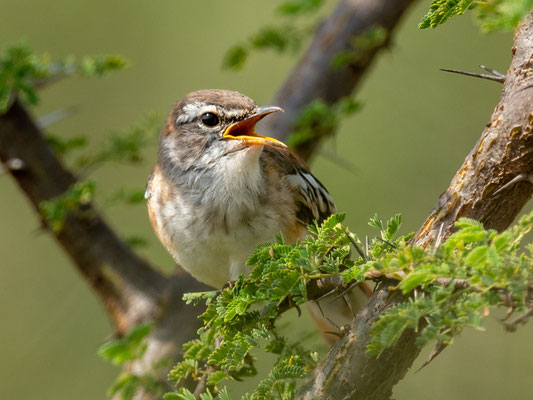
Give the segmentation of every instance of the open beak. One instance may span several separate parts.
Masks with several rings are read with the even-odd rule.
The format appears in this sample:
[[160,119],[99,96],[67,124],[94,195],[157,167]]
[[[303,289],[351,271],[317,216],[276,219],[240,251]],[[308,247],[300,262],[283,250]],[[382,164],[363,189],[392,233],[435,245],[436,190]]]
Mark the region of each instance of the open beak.
[[257,145],[274,144],[284,147],[288,147],[283,143],[274,138],[259,135],[255,133],[255,126],[261,119],[270,114],[279,111],[283,112],[283,109],[273,106],[261,107],[258,112],[243,120],[230,125],[223,134],[223,139],[239,139],[251,145]]

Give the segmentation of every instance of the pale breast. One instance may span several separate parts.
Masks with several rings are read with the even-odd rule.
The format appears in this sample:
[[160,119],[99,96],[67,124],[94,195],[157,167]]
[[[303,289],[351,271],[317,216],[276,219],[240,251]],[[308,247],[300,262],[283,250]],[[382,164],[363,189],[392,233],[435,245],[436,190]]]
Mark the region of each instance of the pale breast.
[[155,231],[163,244],[179,264],[197,279],[211,286],[219,288],[229,281],[237,278],[239,274],[247,272],[246,261],[259,242],[270,241],[281,232],[288,240],[293,241],[305,234],[305,229],[295,220],[293,199],[289,190],[280,178],[275,188],[269,187],[263,179],[259,166],[256,160],[257,169],[252,165],[241,165],[242,168],[235,168],[235,162],[230,166],[232,170],[224,170],[225,164],[220,162],[220,169],[212,171],[215,176],[199,178],[193,182],[198,187],[194,191],[192,185],[180,186],[171,182],[156,168],[150,180],[148,188],[149,193],[148,204],[150,218]]

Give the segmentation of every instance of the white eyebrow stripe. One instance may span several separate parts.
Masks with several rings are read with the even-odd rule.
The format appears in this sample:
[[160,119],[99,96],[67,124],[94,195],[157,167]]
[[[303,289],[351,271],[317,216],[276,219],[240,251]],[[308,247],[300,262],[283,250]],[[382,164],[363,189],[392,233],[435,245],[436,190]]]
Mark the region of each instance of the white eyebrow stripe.
[[235,110],[233,111],[226,111],[224,115],[225,117],[226,118],[230,120],[237,119],[239,119],[238,120],[248,116],[249,114],[250,113],[246,110]]
[[183,124],[191,122],[199,116],[205,113],[210,112],[214,113],[221,117],[231,120],[238,120],[242,119],[246,117],[250,114],[248,110],[241,110],[225,111],[219,107],[215,105],[210,104],[206,104],[202,102],[196,102],[185,105],[182,109],[180,115],[177,117],[176,122],[178,124]]
[[214,105],[207,105],[202,102],[195,102],[185,105],[182,110],[181,113],[176,120],[176,124],[182,124],[190,122],[194,120],[198,116],[207,112],[211,112],[221,115],[220,111],[218,107]]

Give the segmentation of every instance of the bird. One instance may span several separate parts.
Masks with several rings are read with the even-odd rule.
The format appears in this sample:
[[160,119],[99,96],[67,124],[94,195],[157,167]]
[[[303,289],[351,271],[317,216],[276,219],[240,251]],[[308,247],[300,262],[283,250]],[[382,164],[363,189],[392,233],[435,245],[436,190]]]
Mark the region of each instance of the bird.
[[[271,241],[281,233],[286,242],[293,243],[308,235],[307,225],[320,222],[335,212],[334,200],[324,186],[313,174],[303,160],[277,139],[256,133],[257,123],[271,114],[284,111],[278,106],[260,107],[250,98],[238,92],[227,90],[209,89],[190,92],[174,105],[160,133],[157,161],[148,180],[146,191],[149,219],[158,238],[179,265],[201,282],[218,289],[249,271],[246,262],[259,243]],[[311,313],[323,332],[334,332],[344,321],[336,322],[325,314],[324,307],[316,306]],[[369,296],[369,289],[363,286],[352,293],[352,310],[361,308]],[[353,317],[344,305],[329,301],[327,306],[335,314],[343,316],[349,321]]]

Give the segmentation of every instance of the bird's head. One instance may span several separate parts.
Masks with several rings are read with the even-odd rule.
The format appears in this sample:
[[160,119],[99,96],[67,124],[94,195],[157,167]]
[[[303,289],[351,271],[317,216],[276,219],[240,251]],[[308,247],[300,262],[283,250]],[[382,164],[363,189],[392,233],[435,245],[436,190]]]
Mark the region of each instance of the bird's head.
[[182,167],[193,166],[206,166],[220,158],[251,147],[265,145],[285,147],[287,146],[274,138],[260,135],[255,132],[256,124],[269,114],[283,110],[278,107],[260,107],[251,99],[237,92],[225,90],[201,90],[190,93],[176,103],[168,118],[166,125],[162,131],[160,143],[160,153],[180,162]]

